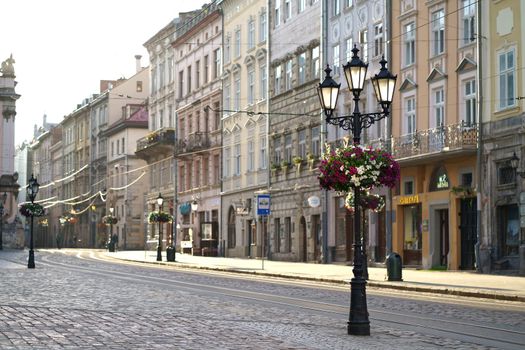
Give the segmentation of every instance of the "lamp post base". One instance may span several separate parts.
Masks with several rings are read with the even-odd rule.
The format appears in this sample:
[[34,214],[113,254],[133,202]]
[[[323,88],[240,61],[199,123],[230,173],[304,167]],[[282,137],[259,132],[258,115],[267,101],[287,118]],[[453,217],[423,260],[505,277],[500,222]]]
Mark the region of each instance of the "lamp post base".
[[34,252],[32,249],[29,251],[28,268],[35,268],[34,256]]
[[351,285],[351,295],[350,318],[348,324],[348,335],[355,335],[370,336],[370,324],[368,316],[365,285],[366,285],[366,281],[362,278],[353,278],[350,283]]
[[162,261],[162,252],[160,244],[157,248],[157,256],[156,261]]

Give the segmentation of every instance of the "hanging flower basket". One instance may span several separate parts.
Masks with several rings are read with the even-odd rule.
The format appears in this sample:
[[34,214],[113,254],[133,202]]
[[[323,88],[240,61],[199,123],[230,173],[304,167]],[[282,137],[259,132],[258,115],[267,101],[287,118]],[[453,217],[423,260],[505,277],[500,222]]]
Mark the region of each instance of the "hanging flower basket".
[[[370,194],[367,190],[360,193],[359,205],[363,208],[371,210],[375,212],[379,212],[383,209],[385,205],[385,201],[383,197],[379,195],[375,194]],[[354,198],[354,192],[352,191],[347,194],[345,201],[345,206],[348,210],[353,212],[355,207]]]
[[379,149],[365,148],[348,143],[342,147],[333,149],[328,145],[323,155],[319,167],[321,173],[318,177],[322,189],[333,190],[341,192],[349,192],[358,187],[369,190],[375,187],[385,186],[393,188],[399,180],[400,174],[399,164],[395,161],[389,153]]
[[45,210],[42,205],[41,205],[37,203],[25,203],[23,204],[22,204],[19,211],[21,215],[25,216],[26,217],[31,217],[31,216],[35,217],[39,217],[45,215]]
[[154,212],[150,212],[148,218],[149,223],[153,223],[160,222],[164,223],[165,222],[171,222],[173,221],[173,217],[169,214],[165,212],[164,212],[152,211]]
[[107,215],[102,218],[102,222],[106,225],[108,225],[117,224],[118,220],[115,216],[109,215]]

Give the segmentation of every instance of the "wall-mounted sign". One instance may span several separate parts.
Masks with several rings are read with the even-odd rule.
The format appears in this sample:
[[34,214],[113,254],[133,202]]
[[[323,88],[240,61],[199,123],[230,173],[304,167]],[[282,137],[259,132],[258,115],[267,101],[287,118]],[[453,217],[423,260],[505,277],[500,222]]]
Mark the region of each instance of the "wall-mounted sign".
[[315,208],[319,207],[320,203],[320,198],[317,196],[311,196],[307,199],[309,207]]
[[399,199],[399,204],[402,205],[411,204],[415,204],[420,202],[419,197],[418,195],[415,195],[411,196],[404,196]]
[[261,194],[257,195],[257,215],[264,215],[262,216],[270,215],[270,195],[268,194]]

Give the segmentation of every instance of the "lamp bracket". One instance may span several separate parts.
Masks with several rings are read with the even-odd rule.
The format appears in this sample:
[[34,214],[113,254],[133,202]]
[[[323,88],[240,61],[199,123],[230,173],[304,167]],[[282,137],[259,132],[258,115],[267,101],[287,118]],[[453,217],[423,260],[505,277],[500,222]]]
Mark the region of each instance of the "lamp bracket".
[[361,130],[368,128],[376,122],[381,120],[388,116],[389,114],[388,110],[384,110],[383,112],[365,113],[361,113],[349,115],[335,117],[331,116],[326,118],[327,123],[337,126],[345,130],[351,130],[353,134],[360,134]]

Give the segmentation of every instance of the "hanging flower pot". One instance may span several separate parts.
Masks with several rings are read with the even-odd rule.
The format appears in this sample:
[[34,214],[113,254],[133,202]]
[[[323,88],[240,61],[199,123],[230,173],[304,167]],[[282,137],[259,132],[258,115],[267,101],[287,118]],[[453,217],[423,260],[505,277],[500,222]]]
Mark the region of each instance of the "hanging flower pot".
[[102,218],[102,222],[106,225],[108,225],[117,224],[118,220],[115,216],[109,215],[107,215]]
[[154,212],[150,212],[148,218],[149,223],[153,223],[160,222],[164,223],[167,222],[171,222],[173,221],[173,217],[169,214],[165,212],[164,212],[152,211]]
[[348,193],[357,187],[369,190],[375,187],[385,186],[393,188],[399,180],[400,174],[399,164],[395,161],[389,153],[379,149],[365,148],[348,143],[342,147],[333,149],[328,145],[323,155],[319,167],[321,173],[318,177],[322,189],[332,190]]
[[45,210],[42,205],[41,205],[37,203],[25,203],[23,204],[22,204],[19,211],[21,215],[25,216],[26,217],[31,217],[31,216],[35,217],[39,217],[45,215]]
[[[360,193],[359,204],[363,209],[369,209],[375,212],[379,212],[383,209],[385,205],[385,201],[383,197],[377,194],[371,194],[367,191],[365,191]],[[353,212],[355,208],[354,192],[350,191],[347,195],[345,199],[345,206],[348,210]]]

